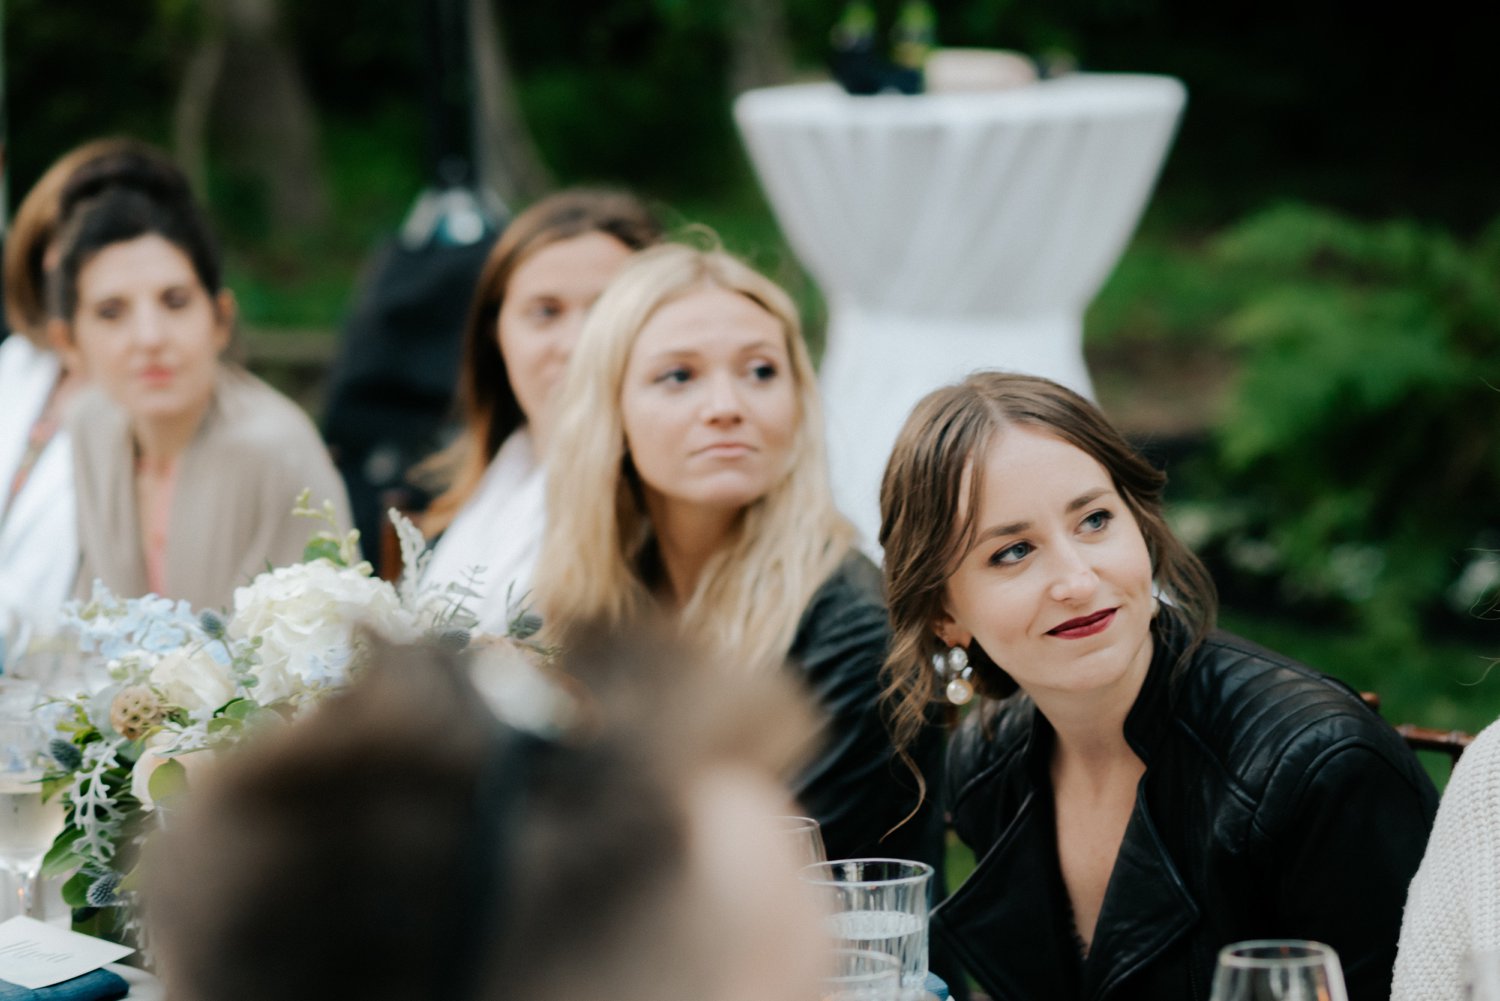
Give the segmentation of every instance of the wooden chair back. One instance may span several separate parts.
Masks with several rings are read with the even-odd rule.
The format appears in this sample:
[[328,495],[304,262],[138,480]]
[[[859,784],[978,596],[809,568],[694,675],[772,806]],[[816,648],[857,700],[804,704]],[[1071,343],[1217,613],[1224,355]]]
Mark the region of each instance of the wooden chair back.
[[[1393,725],[1397,732],[1414,751],[1441,753],[1449,758],[1450,766],[1455,765],[1465,750],[1475,740],[1473,735],[1460,730],[1445,730],[1406,723]],[[1380,713],[1381,703],[1379,695],[1373,692],[1362,692],[1361,697],[1375,712]]]

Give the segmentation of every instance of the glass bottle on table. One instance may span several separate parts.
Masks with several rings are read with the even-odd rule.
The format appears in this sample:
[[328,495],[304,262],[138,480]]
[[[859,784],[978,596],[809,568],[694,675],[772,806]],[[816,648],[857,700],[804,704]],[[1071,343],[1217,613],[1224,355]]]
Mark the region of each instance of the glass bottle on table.
[[885,67],[875,50],[876,30],[876,15],[868,0],[848,0],[830,32],[830,69],[835,79],[849,94],[866,95],[878,93],[884,87]]
[[928,57],[936,45],[935,14],[928,0],[905,0],[901,6],[891,33],[893,62],[896,68],[895,83],[898,90],[909,94],[921,93],[924,89],[923,71]]

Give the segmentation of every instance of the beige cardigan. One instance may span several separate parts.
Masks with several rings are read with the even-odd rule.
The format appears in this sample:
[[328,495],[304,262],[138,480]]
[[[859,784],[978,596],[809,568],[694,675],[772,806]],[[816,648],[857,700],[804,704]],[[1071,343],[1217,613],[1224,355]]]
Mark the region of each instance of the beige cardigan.
[[[166,561],[167,597],[187,599],[195,608],[229,608],[234,590],[266,568],[299,561],[308,539],[324,525],[291,514],[299,492],[310,487],[315,508],[326,498],[335,504],[342,531],[351,523],[345,488],[312,421],[294,403],[245,371],[225,365],[220,370],[214,397],[195,438],[181,457],[170,514]],[[86,395],[71,415],[81,565],[75,593],[87,598],[97,577],[120,597],[135,597],[148,592],[135,485],[135,447],[127,415],[97,390]]]

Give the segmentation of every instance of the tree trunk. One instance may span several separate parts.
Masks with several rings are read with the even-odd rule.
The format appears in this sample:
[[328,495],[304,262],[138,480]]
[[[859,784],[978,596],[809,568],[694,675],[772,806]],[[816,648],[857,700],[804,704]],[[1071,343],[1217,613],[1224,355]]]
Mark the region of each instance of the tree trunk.
[[207,30],[189,64],[174,114],[175,144],[184,166],[202,183],[210,143],[220,148],[227,175],[248,184],[253,197],[261,199],[272,230],[316,228],[327,221],[328,199],[318,149],[316,114],[291,53],[280,33],[277,0],[206,0]]
[[746,90],[785,82],[791,77],[792,63],[783,0],[729,0],[726,11],[730,61],[728,71],[728,85],[733,96]]
[[503,31],[492,0],[469,0],[469,17],[473,74],[475,151],[478,175],[482,183],[509,205],[531,200],[551,190],[552,179],[540,156],[520,109],[509,61],[506,56]]

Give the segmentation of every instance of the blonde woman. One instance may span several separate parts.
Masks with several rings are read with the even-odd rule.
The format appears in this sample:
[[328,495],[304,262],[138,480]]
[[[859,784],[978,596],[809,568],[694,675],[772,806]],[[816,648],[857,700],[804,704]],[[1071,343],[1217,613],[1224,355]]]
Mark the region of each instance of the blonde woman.
[[[814,693],[826,717],[819,758],[792,782],[802,805],[821,822],[829,856],[887,855],[938,862],[941,817],[920,795],[914,772],[894,753],[880,708],[880,671],[889,636],[878,570],[854,550],[854,529],[833,506],[827,478],[819,398],[794,305],[778,286],[724,252],[669,244],[637,254],[600,298],[584,327],[559,393],[548,485],[549,520],[533,590],[549,637],[565,645],[583,622],[623,623],[654,606],[668,609],[686,634],[711,648],[725,671],[795,670]],[[930,732],[914,747],[917,764],[930,765],[937,747]]]

